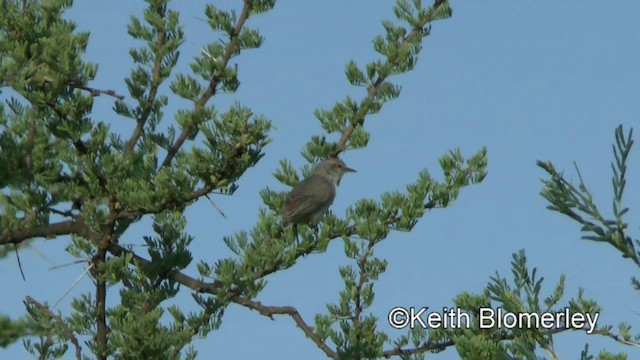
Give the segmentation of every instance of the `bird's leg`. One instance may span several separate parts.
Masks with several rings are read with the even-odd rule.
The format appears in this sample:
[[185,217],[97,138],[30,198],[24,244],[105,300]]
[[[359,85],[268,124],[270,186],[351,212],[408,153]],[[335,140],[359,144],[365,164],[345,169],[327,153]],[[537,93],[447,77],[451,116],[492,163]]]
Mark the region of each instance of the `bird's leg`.
[[299,237],[298,228],[298,224],[293,224],[293,228],[295,235],[295,241],[296,245],[299,245]]

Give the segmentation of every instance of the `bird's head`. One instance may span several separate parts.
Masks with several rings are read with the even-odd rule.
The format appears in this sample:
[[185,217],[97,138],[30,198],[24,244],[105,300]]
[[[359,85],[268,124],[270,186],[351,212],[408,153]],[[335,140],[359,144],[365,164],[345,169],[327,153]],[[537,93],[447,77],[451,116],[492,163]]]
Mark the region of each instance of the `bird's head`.
[[314,171],[314,174],[321,176],[329,180],[335,184],[338,183],[343,175],[348,172],[356,172],[356,170],[348,167],[344,162],[339,159],[335,158],[329,158],[324,160],[317,165]]

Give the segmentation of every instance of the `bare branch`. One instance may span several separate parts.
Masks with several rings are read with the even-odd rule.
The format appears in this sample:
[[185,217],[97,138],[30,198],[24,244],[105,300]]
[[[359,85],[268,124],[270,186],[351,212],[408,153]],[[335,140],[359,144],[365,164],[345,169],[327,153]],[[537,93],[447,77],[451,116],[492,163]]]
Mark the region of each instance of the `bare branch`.
[[314,332],[314,328],[307,324],[301,316],[295,307],[289,306],[266,306],[259,302],[241,296],[237,296],[232,299],[235,302],[250,309],[258,311],[262,315],[266,316],[273,319],[273,315],[289,315],[294,320],[296,324],[305,334],[309,338],[323,351],[328,358],[335,359],[339,359],[338,354],[334,351]]
[[90,92],[91,96],[96,97],[102,95],[100,94],[104,94],[110,96],[111,96],[120,100],[122,100],[126,97],[119,95],[113,90],[103,90],[91,87],[85,86],[81,86],[76,88],[81,89]]
[[203,195],[207,198],[212,205],[221,215],[224,219],[227,219],[226,215],[224,213],[213,201],[208,195],[208,194]]
[[23,279],[23,281],[27,281],[26,280],[23,269],[21,263],[18,250],[18,245],[14,243],[15,244],[13,244],[17,261],[21,275]]
[[[90,262],[90,265],[81,273],[67,290],[62,296],[53,306],[54,308],[63,300],[65,296],[71,292],[77,285],[84,276],[86,274],[93,268],[94,264]],[[85,261],[80,261],[83,262]],[[53,267],[56,268],[58,267]]]

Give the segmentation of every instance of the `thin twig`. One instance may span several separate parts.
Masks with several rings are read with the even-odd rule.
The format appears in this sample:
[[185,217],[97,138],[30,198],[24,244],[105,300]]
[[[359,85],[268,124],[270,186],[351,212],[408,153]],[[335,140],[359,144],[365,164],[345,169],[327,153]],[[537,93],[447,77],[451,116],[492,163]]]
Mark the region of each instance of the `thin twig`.
[[610,338],[622,344],[623,344],[636,347],[640,347],[640,342],[636,341],[627,340],[625,339],[621,336],[604,329],[598,329],[593,332],[593,333],[605,336]]
[[125,96],[119,95],[113,90],[103,90],[86,86],[81,86],[83,87],[77,87],[77,88],[90,92],[91,96],[95,97],[99,96],[103,94],[114,97],[120,100],[124,100]]
[[16,243],[14,243],[14,248],[17,260],[18,266],[19,264],[19,269],[22,277],[24,282],[26,282],[26,280],[21,263],[19,256],[18,249],[18,247]]
[[76,279],[63,295],[53,306],[53,308],[57,307],[58,304],[69,294],[71,290],[75,288],[81,279],[92,269],[93,265],[93,263],[91,263]]
[[205,196],[209,201],[217,210],[223,217],[225,219],[227,219],[226,215],[224,213],[212,200],[208,195],[209,194],[205,194]]
[[76,261],[75,261],[68,263],[54,266],[49,268],[48,270],[55,270],[69,266],[70,266],[82,263],[86,263],[86,261],[84,260],[78,260]]
[[250,309],[258,311],[262,315],[266,316],[273,319],[273,315],[289,315],[294,320],[296,324],[305,334],[309,338],[323,351],[326,356],[332,359],[339,359],[338,354],[327,345],[321,337],[314,332],[314,328],[307,324],[294,306],[266,306],[259,302],[251,300],[245,297],[239,296],[235,296],[232,300],[237,303]]

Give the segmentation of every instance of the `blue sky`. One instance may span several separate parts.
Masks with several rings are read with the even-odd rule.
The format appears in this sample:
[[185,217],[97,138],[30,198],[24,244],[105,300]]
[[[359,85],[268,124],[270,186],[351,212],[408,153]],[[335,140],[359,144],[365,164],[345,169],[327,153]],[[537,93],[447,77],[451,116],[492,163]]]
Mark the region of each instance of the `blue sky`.
[[[616,325],[623,320],[640,329],[639,295],[631,289],[630,280],[639,270],[610,246],[581,240],[578,225],[547,208],[539,193],[544,175],[535,160],[551,160],[572,179],[577,179],[571,163],[576,160],[601,209],[610,215],[612,142],[614,128],[621,123],[628,129],[640,120],[640,33],[637,19],[640,1],[617,1],[615,6],[592,0],[546,1],[452,1],[453,18],[433,24],[432,35],[425,39],[416,70],[391,80],[403,87],[401,96],[364,124],[372,137],[367,148],[343,154],[344,161],[359,172],[344,177],[332,210],[343,217],[346,207],[362,198],[378,199],[384,191],[402,190],[424,167],[439,179],[438,157],[455,147],[470,155],[483,146],[488,146],[489,174],[483,183],[465,189],[449,208],[427,213],[411,233],[394,233],[377,247],[376,255],[389,261],[388,269],[375,285],[376,301],[371,309],[392,337],[404,334],[383,323],[388,311],[395,306],[428,306],[435,309],[452,305],[452,298],[463,291],[480,292],[496,270],[509,278],[511,254],[525,248],[529,261],[545,278],[545,295],[550,293],[562,273],[567,275],[565,303],[581,287],[605,308],[598,322]],[[271,175],[284,157],[297,166],[305,165],[299,152],[310,137],[322,131],[312,112],[318,108],[329,108],[348,94],[360,100],[365,91],[349,86],[344,76],[344,66],[351,58],[361,66],[377,58],[370,41],[383,31],[380,20],[392,18],[392,1],[287,1],[280,1],[272,12],[249,20],[248,27],[258,27],[266,40],[261,49],[243,53],[237,60],[241,85],[237,93],[217,96],[212,103],[224,112],[236,100],[271,119],[276,127],[262,161],[246,173],[235,196],[214,198],[227,215],[226,221],[204,199],[186,211],[189,232],[197,238],[192,249],[196,259],[211,262],[231,255],[221,237],[254,226],[261,203],[258,193],[263,187],[285,189]],[[323,359],[323,355],[286,316],[271,320],[239,306],[229,307],[220,330],[194,343],[202,358],[257,359]],[[134,44],[125,31],[130,14],[141,14],[141,2],[119,1],[79,1],[67,15],[78,23],[80,29],[92,31],[86,59],[100,65],[93,86],[127,95],[124,81],[132,64],[127,52]],[[16,316],[24,312],[24,296],[55,304],[83,271],[82,264],[49,271],[50,267],[74,260],[63,251],[69,239],[39,240],[21,254],[28,282],[21,281],[14,257],[0,263],[0,279],[11,291],[0,297],[2,311]],[[286,272],[273,275],[259,299],[267,305],[295,305],[308,323],[336,297],[343,285],[337,267],[348,263],[340,239],[333,241],[326,253],[307,256]],[[206,0],[176,2],[187,35],[177,70],[184,71],[201,46],[218,37],[203,22]],[[596,354],[600,349],[627,351],[630,359],[640,356],[639,350],[618,345],[611,340],[575,332],[556,336],[556,349],[560,358],[577,358],[587,340]],[[637,238],[640,170],[638,148],[631,154],[626,201],[631,234]],[[94,119],[108,122],[114,131],[128,133],[134,124],[111,113],[112,97],[97,97]],[[147,220],[125,235],[121,243],[140,244],[150,230]],[[57,307],[68,312],[71,297],[92,290],[91,280],[85,277]],[[1,358],[29,358],[20,343],[0,352]],[[175,301],[186,308],[196,308],[186,291]],[[455,349],[449,349],[435,358],[457,359]],[[184,105],[172,97],[168,114]],[[238,2],[217,1],[226,7]]]

